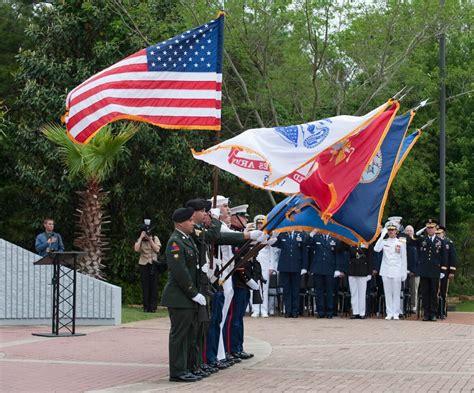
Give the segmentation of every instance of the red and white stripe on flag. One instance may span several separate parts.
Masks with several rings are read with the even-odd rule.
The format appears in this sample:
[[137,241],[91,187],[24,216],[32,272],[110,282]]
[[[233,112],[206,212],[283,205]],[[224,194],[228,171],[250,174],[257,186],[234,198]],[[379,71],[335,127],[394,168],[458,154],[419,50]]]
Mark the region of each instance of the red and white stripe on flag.
[[222,45],[223,15],[215,20],[133,54],[90,78],[72,90],[67,96],[66,105],[68,111],[66,115],[66,127],[71,139],[79,143],[87,143],[103,126],[116,120],[125,119],[147,122],[167,129],[188,129],[219,130],[221,126]]

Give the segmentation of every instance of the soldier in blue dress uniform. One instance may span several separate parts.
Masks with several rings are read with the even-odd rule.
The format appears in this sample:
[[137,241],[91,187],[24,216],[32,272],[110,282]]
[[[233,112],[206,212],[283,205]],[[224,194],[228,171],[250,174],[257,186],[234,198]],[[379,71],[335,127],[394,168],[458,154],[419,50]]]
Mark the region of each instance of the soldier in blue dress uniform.
[[447,272],[447,255],[445,243],[441,238],[436,235],[437,224],[430,218],[426,224],[427,236],[421,236],[414,240],[407,239],[418,247],[418,257],[416,271],[420,278],[420,284],[421,294],[423,301],[424,316],[423,321],[436,321],[436,317],[438,308],[438,295],[440,279],[444,278]]
[[340,263],[341,259],[337,257],[336,247],[340,241],[328,235],[313,232],[308,240],[307,245],[309,253],[309,272],[314,274],[313,280],[316,297],[317,314],[318,318],[332,318],[334,313],[334,302],[335,272],[338,277],[341,270]]
[[278,269],[280,281],[283,288],[283,298],[285,309],[285,317],[290,318],[297,318],[299,313],[299,295],[301,275],[307,273],[308,261],[308,251],[306,245],[306,241],[309,236],[307,233],[299,231],[291,231],[279,235],[277,241],[272,246],[278,247],[281,251],[278,263]]

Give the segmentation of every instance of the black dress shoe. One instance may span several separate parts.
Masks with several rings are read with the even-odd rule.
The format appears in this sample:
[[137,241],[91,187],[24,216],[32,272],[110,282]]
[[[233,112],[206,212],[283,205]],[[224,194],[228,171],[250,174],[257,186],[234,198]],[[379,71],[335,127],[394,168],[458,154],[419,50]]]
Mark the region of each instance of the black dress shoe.
[[298,314],[292,314],[291,318],[298,318]]
[[232,353],[232,356],[237,357],[240,359],[245,360],[250,358],[252,357],[248,354],[244,352],[240,352],[236,353]]
[[428,316],[424,316],[422,320],[425,321],[430,321],[430,318]]
[[202,376],[194,374],[195,373],[189,373],[189,375],[194,376],[197,380],[198,381],[202,380],[203,378]]
[[316,318],[320,319],[326,317],[322,314],[318,314],[317,313]]
[[351,314],[350,319],[358,319],[359,317],[359,315],[352,315]]
[[292,317],[291,314],[285,314],[285,318],[291,318]]
[[359,316],[359,319],[366,319],[366,317],[364,314],[363,316]]
[[226,353],[226,360],[231,361],[235,363],[239,363],[241,362],[241,358],[237,355],[239,355],[239,353]]
[[[241,356],[245,356],[247,359],[255,357],[254,356],[254,354],[250,353],[245,353],[247,352],[243,351],[239,353],[241,354]],[[242,357],[242,359],[246,359],[243,357]]]
[[440,318],[442,320],[446,319],[446,316],[445,315],[441,315]]
[[430,319],[430,321],[437,321],[437,320],[436,316],[432,316]]
[[176,377],[171,377],[170,376],[169,381],[174,382],[196,382],[199,380],[192,374],[186,374]]
[[196,376],[204,378],[208,377],[211,374],[209,373],[208,373],[200,369],[195,369],[197,370],[193,370],[192,374],[194,374]]
[[220,361],[216,361],[216,362],[210,364],[211,367],[216,368],[220,370],[226,369],[230,366],[226,364],[225,363]]
[[205,372],[212,373],[216,373],[218,372],[218,368],[211,367],[210,365],[204,363],[204,364],[201,365],[201,370],[202,368]]
[[331,319],[334,317],[331,315],[327,315],[327,319]]

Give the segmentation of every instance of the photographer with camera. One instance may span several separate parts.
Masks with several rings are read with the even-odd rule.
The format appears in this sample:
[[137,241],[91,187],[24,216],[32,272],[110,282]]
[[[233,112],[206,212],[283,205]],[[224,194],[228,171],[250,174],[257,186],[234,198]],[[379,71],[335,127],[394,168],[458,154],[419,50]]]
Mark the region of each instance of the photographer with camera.
[[150,226],[151,221],[149,219],[145,219],[141,229],[140,235],[134,246],[134,251],[140,253],[139,261],[139,265],[143,298],[143,304],[144,312],[156,312],[158,300],[158,269],[159,271],[158,254],[161,247],[161,243],[158,237],[152,234],[152,229]]
[[52,252],[60,251],[64,251],[64,247],[61,235],[58,233],[54,232],[54,220],[50,218],[45,218],[43,224],[45,230],[42,234],[37,235],[35,243],[35,247],[37,254],[43,257]]

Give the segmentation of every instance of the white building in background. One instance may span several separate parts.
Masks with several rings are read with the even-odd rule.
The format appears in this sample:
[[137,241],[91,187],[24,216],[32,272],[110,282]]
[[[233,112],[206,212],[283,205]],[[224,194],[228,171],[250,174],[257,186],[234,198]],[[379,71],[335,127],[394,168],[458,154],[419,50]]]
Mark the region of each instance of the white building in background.
[[[34,262],[42,257],[2,239],[0,239],[0,325],[51,325],[52,293],[52,266],[35,266]],[[121,321],[121,288],[99,280],[77,273],[76,288],[76,325],[119,325]]]

